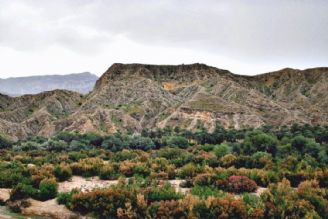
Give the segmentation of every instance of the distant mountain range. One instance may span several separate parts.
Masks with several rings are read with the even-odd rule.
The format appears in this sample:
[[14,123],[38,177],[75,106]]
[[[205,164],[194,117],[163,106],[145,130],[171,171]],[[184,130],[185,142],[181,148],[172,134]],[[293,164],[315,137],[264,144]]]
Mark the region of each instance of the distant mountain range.
[[4,79],[0,79],[0,93],[6,94],[10,96],[20,96],[26,94],[35,94],[40,93],[45,91],[49,91],[57,89],[69,90],[78,92],[84,94],[86,94],[92,90],[98,77],[88,72],[80,73],[62,75],[49,75],[39,76],[19,77],[15,77]]
[[[97,81],[92,91],[86,95],[70,91],[57,90],[13,98],[5,95],[0,95],[0,132],[19,138],[35,135],[50,136],[60,131],[68,131],[110,133],[129,130],[139,132],[144,128],[178,127],[193,130],[203,126],[212,131],[217,123],[225,127],[243,128],[248,127],[258,127],[265,124],[277,126],[299,123],[315,125],[328,125],[328,68],[315,68],[303,70],[286,68],[278,71],[254,76],[235,75],[231,72],[202,64],[178,65],[113,64]],[[79,83],[75,80],[69,81],[62,82],[72,86]],[[27,86],[36,86],[25,82]]]

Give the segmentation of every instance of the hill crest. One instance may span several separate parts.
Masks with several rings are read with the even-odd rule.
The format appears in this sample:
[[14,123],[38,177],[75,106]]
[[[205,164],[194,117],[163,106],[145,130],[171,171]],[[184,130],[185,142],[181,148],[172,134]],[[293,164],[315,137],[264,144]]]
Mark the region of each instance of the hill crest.
[[[126,64],[115,63],[97,81],[95,87],[91,93],[84,96],[74,92],[60,91],[33,95],[17,98],[12,98],[5,96],[0,96],[3,100],[0,106],[0,132],[21,138],[30,135],[51,135],[59,131],[75,131],[84,132],[93,131],[103,133],[107,133],[130,130],[139,132],[144,128],[162,128],[166,126],[178,127],[194,130],[202,126],[210,130],[218,123],[225,127],[241,128],[246,127],[257,127],[265,124],[272,125],[289,125],[295,123],[302,123],[328,125],[328,68],[316,68],[303,70],[291,69],[284,69],[274,72],[253,76],[236,75],[228,71],[201,64],[181,65],[160,65]],[[23,109],[13,110],[16,106],[24,104]]]

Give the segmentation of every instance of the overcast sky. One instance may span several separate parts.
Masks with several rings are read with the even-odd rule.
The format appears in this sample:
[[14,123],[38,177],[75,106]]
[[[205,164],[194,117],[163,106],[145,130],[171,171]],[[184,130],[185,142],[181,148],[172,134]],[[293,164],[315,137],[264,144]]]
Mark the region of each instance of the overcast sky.
[[284,67],[303,68],[322,66],[328,66],[328,0],[184,0],[39,0],[0,0],[0,78],[44,74],[61,74],[88,71],[100,75],[114,62],[129,63],[175,64],[199,62],[226,69],[238,74],[254,74],[276,70]]

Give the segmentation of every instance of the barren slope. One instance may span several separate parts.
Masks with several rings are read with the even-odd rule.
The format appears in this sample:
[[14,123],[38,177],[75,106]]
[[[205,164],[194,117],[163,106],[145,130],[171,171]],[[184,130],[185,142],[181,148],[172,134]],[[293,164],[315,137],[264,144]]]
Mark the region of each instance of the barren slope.
[[127,131],[125,130],[139,131],[143,128],[150,128],[170,126],[177,126],[190,129],[196,129],[201,123],[209,129],[213,129],[216,123],[229,127],[241,128],[246,127],[257,127],[264,124],[279,125],[288,125],[293,123],[328,124],[328,68],[319,68],[303,70],[287,69],[251,77],[232,74],[228,71],[200,64],[170,66],[172,65],[113,64],[99,79],[93,91],[88,96],[82,96],[77,93],[65,91],[56,91],[14,98],[3,95],[0,96],[0,132],[19,137],[25,137],[29,135],[50,135],[62,130],[87,132],[88,131],[96,131],[102,133],[110,133],[118,130]]

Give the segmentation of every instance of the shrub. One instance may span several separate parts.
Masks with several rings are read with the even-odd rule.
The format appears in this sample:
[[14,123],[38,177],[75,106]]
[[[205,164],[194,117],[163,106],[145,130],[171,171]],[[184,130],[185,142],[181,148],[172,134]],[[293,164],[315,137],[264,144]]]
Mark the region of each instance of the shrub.
[[70,166],[62,164],[58,165],[54,168],[54,174],[59,181],[65,181],[71,178],[72,174],[72,170],[71,170]]
[[41,144],[40,144],[36,142],[30,141],[25,141],[27,142],[23,142],[17,145],[15,145],[13,146],[13,150],[18,151],[26,151],[37,150],[41,149]]
[[313,207],[308,201],[304,200],[300,200],[295,189],[292,188],[288,180],[284,179],[282,182],[275,184],[271,184],[265,192],[261,194],[261,198],[265,204],[265,209],[264,218],[319,218],[317,217],[309,217],[309,214],[313,214]]
[[273,136],[262,132],[258,130],[254,131],[252,131],[248,133],[246,137],[242,146],[243,150],[246,154],[252,154],[258,151],[267,152],[272,154],[275,155],[277,150],[278,140]]
[[12,146],[13,142],[9,137],[2,134],[0,134],[0,149],[10,148]]
[[88,132],[88,133],[82,135],[81,137],[84,141],[88,142],[88,144],[95,146],[101,146],[101,145],[103,141],[103,137],[100,135],[96,133],[92,132]]
[[122,136],[118,135],[110,135],[105,138],[101,145],[102,148],[108,149],[115,152],[119,151],[127,147],[127,143],[123,140]]
[[15,169],[11,170],[7,169],[9,170],[1,170],[0,179],[0,187],[5,188],[10,188],[13,186],[18,185],[16,184],[22,181],[24,177],[20,171]]
[[149,191],[146,191],[146,199],[151,202],[157,201],[168,200],[175,200],[183,198],[183,195],[180,193],[175,192],[175,190],[171,185],[170,183],[167,183],[163,185],[165,186],[155,187],[156,188],[152,187]]
[[243,201],[239,199],[237,199],[232,196],[227,196],[223,198],[217,198],[209,197],[206,201],[200,202],[196,204],[193,210],[197,218],[205,218],[209,219],[226,218],[247,218],[247,210],[245,205]]
[[157,157],[167,158],[165,159],[170,160],[181,158],[179,157],[181,157],[187,152],[179,148],[174,148],[166,147],[161,149],[160,149],[157,151],[156,152]]
[[118,217],[118,213],[122,214],[127,211],[132,211],[136,218],[144,218],[143,210],[144,203],[141,196],[138,200],[136,193],[127,189],[116,187],[112,187],[105,189],[97,189],[91,192],[80,193],[73,195],[71,205],[72,210],[80,212],[84,214],[92,212],[101,218],[114,218]]
[[242,197],[242,199],[246,205],[247,209],[248,215],[250,218],[263,218],[264,214],[264,210],[265,206],[260,197],[256,195],[248,193],[244,193]]
[[226,196],[226,193],[219,189],[211,186],[200,186],[196,185],[198,186],[194,186],[191,191],[191,194],[197,196],[201,198],[206,199],[211,196],[214,197],[221,197],[219,198]]
[[319,183],[315,180],[308,180],[310,181],[305,181],[299,184],[297,192],[300,197],[310,202],[315,208],[319,215],[323,218],[328,215],[328,202],[325,190],[319,187]]
[[135,136],[129,139],[129,148],[132,149],[144,150],[145,151],[152,149],[156,146],[155,145],[151,138],[147,137],[137,136]]
[[181,136],[172,136],[167,140],[167,144],[172,147],[177,147],[185,149],[186,148],[189,146],[189,143],[187,139]]
[[68,158],[71,160],[76,162],[80,160],[81,159],[87,158],[87,155],[80,152],[69,152],[68,154]]
[[138,156],[134,151],[126,150],[122,150],[124,151],[116,152],[112,157],[113,161],[119,162],[122,161],[127,160],[131,160],[137,157]]
[[66,150],[73,151],[77,151],[91,149],[89,145],[85,142],[80,140],[72,140],[69,145],[67,149],[66,147]]
[[178,176],[182,178],[182,179],[191,178],[195,176],[199,173],[201,172],[201,168],[200,167],[195,165],[196,164],[189,163],[187,164],[181,168],[180,169],[178,172]]
[[254,192],[257,188],[257,184],[252,180],[245,176],[239,176],[233,175],[228,178],[228,190],[231,192],[237,193],[248,192]]
[[234,165],[237,159],[238,158],[234,155],[232,154],[228,154],[220,158],[219,162],[221,166],[225,167],[229,167]]
[[216,175],[214,174],[205,173],[203,174],[199,174],[193,178],[193,181],[192,179],[194,185],[203,186],[210,186],[215,185],[215,183],[217,179]]
[[119,176],[118,175],[115,170],[113,166],[108,164],[107,164],[103,166],[102,166],[100,170],[99,175],[100,179],[107,180],[111,179],[115,179]]
[[150,218],[188,218],[188,214],[189,208],[188,210],[187,206],[183,206],[180,201],[174,200],[166,200],[168,201],[163,201],[151,203],[151,204],[148,209],[148,214]]
[[55,137],[56,139],[64,141],[68,143],[69,143],[73,140],[78,140],[80,138],[79,134],[72,132],[59,132]]
[[129,161],[124,161],[120,163],[119,164],[119,173],[120,173],[126,176],[126,177],[130,177],[133,176],[134,172],[134,170],[133,172],[134,168],[139,164]]
[[205,151],[208,152],[213,150],[215,146],[216,145],[208,144],[203,144],[205,145],[201,145],[200,148],[200,149]]
[[72,207],[71,206],[72,201],[73,197],[73,195],[78,193],[78,191],[76,190],[72,190],[71,192],[65,193],[59,193],[57,197],[57,202],[58,204],[62,204],[66,206],[68,208]]
[[224,144],[217,145],[215,146],[214,151],[215,155],[219,158],[220,158],[226,155],[231,152],[231,148],[230,147],[227,143],[222,143]]
[[77,163],[72,163],[70,166],[72,170],[73,174],[77,175],[81,175],[85,177],[89,177],[98,175],[101,167],[104,165],[103,162],[103,160],[98,158],[87,158],[79,160]]
[[49,140],[47,141],[49,142],[43,143],[46,145],[46,149],[50,151],[60,152],[67,149],[68,147],[68,145],[65,141],[61,140],[57,140],[59,141],[51,139]]
[[37,195],[38,191],[39,190],[35,189],[32,185],[22,183],[18,183],[11,191],[10,196],[10,200],[14,201],[16,200],[25,199],[30,197],[34,197]]
[[41,181],[39,188],[39,199],[42,200],[46,200],[51,199],[56,197],[57,193],[58,184],[57,183],[54,179],[45,179]]
[[151,171],[145,164],[140,164],[136,166],[133,169],[134,176],[135,175],[137,175],[145,177],[149,176]]
[[266,152],[256,152],[251,156],[252,162],[252,168],[263,168],[268,165],[272,164],[272,155]]

